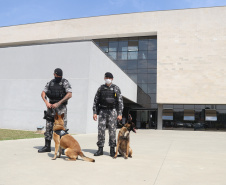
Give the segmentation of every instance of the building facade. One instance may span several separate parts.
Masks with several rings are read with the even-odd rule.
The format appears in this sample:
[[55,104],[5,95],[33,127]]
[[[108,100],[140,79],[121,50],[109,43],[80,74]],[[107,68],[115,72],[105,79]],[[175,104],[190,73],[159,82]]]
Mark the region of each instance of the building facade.
[[[67,50],[64,49],[63,44],[67,45],[71,43],[80,44],[84,42],[92,42],[93,46],[100,51],[107,61],[110,61],[117,67],[112,71],[123,76],[118,82],[124,81],[122,93],[124,97],[125,106],[124,115],[126,116],[131,113],[138,128],[179,129],[226,129],[226,75],[225,71],[226,63],[226,19],[226,7],[211,7],[209,8],[204,8],[164,11],[147,12],[104,16],[39,23],[6,27],[0,28],[0,40],[1,64],[9,63],[13,60],[17,61],[20,58],[10,59],[6,58],[9,55],[13,56],[15,52],[19,54],[22,47],[25,53],[30,52],[30,57],[35,61],[34,56],[38,57],[37,51],[30,51],[29,48],[36,47],[58,47],[61,52],[61,60],[66,62],[69,67],[71,63],[66,61]],[[79,52],[97,59],[95,66],[99,66],[96,70],[101,66],[98,62],[101,61],[92,52],[90,53],[85,50]],[[83,133],[95,132],[96,127],[90,130],[84,129]],[[101,80],[93,76],[93,81],[101,84]],[[74,68],[66,67],[70,73],[74,74]],[[75,64],[79,66],[79,71],[84,71],[86,67],[81,68],[80,63]],[[109,66],[102,65],[105,71],[110,71]],[[87,120],[84,125],[88,125],[93,120]],[[48,61],[44,62],[48,67],[52,67]],[[77,52],[75,50],[71,56],[76,56]],[[2,67],[3,73],[9,69]],[[131,84],[135,84],[136,88],[130,88]],[[66,65],[60,63],[63,69]],[[86,106],[86,112],[91,111]],[[94,101],[90,97],[89,102]],[[51,54],[43,52],[48,56]],[[75,129],[74,132],[81,132]],[[84,60],[80,56],[80,61]],[[70,78],[75,78],[71,74]],[[26,122],[26,117],[22,120]],[[8,79],[1,78],[3,81]],[[5,108],[2,106],[3,113]]]

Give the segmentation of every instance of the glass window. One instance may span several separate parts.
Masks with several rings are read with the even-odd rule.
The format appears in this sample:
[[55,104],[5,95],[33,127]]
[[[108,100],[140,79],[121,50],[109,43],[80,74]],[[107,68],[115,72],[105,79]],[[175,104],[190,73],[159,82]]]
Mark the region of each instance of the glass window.
[[138,83],[147,83],[148,81],[148,75],[146,74],[138,74]]
[[156,103],[156,94],[149,94],[149,95],[151,98],[151,103]]
[[118,50],[119,51],[128,51],[128,41],[119,41]]
[[138,52],[128,52],[128,59],[131,60],[137,60],[138,58]]
[[117,58],[117,52],[109,52],[108,55],[112,60],[116,60]]
[[116,52],[118,49],[118,42],[109,42],[109,52],[114,51]]
[[99,46],[103,52],[107,53],[108,51],[108,42],[100,42],[100,45]]
[[200,110],[205,109],[205,105],[195,105],[195,110],[197,110],[202,111]]
[[183,109],[184,107],[184,105],[174,105],[174,107],[173,105],[174,109]]
[[138,41],[136,40],[132,40],[128,41],[128,51],[138,51]]
[[128,74],[129,77],[136,83],[137,83],[137,74]]
[[126,61],[120,60],[122,61],[117,61],[118,66],[123,70],[126,70],[127,68],[127,61]]
[[138,56],[139,59],[147,59],[148,57],[148,51],[139,51]]
[[138,85],[146,94],[148,90],[147,89],[147,84],[139,84],[138,82]]
[[128,75],[129,73],[133,73],[136,74],[137,73],[137,69],[133,69],[131,70],[127,70]]
[[144,68],[147,68],[148,64],[147,66],[147,60],[139,60],[138,63],[138,68],[142,68],[140,69]]
[[141,73],[139,74],[143,73],[147,73],[147,69],[138,69],[138,73]]
[[157,78],[156,74],[148,74],[148,83],[156,83],[156,80]]
[[157,70],[155,69],[148,69],[148,73],[152,73],[156,74],[157,72]]
[[156,84],[148,84],[148,93],[156,93]]
[[148,51],[148,59],[157,59],[157,51]]
[[148,45],[148,50],[157,50],[157,39],[150,39]]
[[130,60],[132,61],[128,61],[128,65],[127,69],[137,69],[137,61],[135,60]]
[[118,52],[118,60],[127,60],[127,52]]
[[216,108],[219,109],[226,109],[226,105],[216,105]]
[[173,109],[163,109],[162,114],[162,119],[165,120],[173,120]]
[[194,105],[184,105],[184,109],[194,109]]
[[139,40],[139,51],[144,50],[148,50],[148,48],[149,40]]
[[148,60],[148,68],[157,68],[157,60]]

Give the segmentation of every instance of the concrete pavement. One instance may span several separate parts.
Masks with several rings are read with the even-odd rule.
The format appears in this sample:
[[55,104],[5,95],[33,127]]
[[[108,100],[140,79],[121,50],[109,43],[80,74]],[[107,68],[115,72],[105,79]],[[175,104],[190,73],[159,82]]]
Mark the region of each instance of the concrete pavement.
[[[93,155],[97,148],[96,144],[97,138],[97,134],[74,135],[86,156],[96,159],[95,163],[84,162],[80,157],[78,161],[66,161],[64,156],[54,161],[50,159],[54,156],[54,146],[51,153],[38,153],[37,151],[44,143],[44,139],[29,139],[5,141],[0,141],[0,185],[36,185],[40,184],[44,185],[61,184],[84,185],[100,185],[105,184],[112,185],[121,184],[140,185],[144,184],[153,185],[226,185],[226,132],[188,131],[181,131],[137,130],[137,134],[131,133],[131,147],[133,150],[133,157],[126,160],[121,157],[113,160],[109,155],[109,151],[108,142],[106,142],[104,150],[105,152],[103,156],[95,157]],[[106,137],[108,133],[106,130]]]

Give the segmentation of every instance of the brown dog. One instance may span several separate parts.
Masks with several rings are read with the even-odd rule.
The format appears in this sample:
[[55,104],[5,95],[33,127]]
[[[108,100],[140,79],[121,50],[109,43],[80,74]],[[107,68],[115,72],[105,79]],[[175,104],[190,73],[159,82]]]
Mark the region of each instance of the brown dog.
[[[73,160],[75,161],[77,159],[78,155],[84,160],[90,162],[95,162],[95,160],[90,158],[86,157],[81,150],[79,143],[69,134],[65,131],[63,118],[65,114],[59,115],[58,116],[57,112],[54,118],[54,124],[53,129],[54,133],[53,134],[53,138],[55,142],[55,154],[53,159],[54,161],[57,157],[57,153],[59,149],[59,156],[58,156],[60,159],[62,148],[65,149],[65,155],[70,158],[67,160]],[[58,132],[62,132],[61,133],[60,135],[57,134]],[[61,135],[63,136],[59,136]]]
[[120,130],[118,136],[116,152],[114,158],[117,158],[118,154],[118,151],[120,155],[122,155],[125,159],[129,159],[127,158],[130,157],[132,158],[132,149],[130,147],[130,132],[131,130],[136,133],[135,126],[135,124],[131,122],[129,122],[125,124]]

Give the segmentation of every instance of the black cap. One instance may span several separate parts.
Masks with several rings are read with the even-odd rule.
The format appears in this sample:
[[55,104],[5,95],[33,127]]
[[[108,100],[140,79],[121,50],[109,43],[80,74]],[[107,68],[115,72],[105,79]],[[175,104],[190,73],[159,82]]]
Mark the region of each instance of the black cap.
[[106,72],[105,75],[105,77],[112,78],[113,78],[113,76],[110,72]]
[[60,68],[56,68],[54,71],[55,74],[59,76],[63,76],[63,72]]

